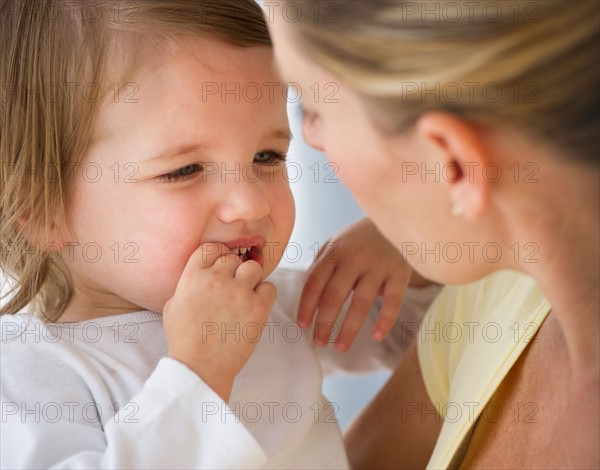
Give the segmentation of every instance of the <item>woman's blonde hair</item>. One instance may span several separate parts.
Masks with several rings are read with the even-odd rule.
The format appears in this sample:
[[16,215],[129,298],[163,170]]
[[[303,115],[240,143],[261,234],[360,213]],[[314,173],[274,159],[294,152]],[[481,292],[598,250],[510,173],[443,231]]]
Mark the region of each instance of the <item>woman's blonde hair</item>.
[[103,100],[99,99],[98,90],[108,90],[115,81],[121,88],[146,59],[176,41],[191,37],[213,38],[238,47],[271,46],[267,27],[260,8],[253,0],[142,0],[126,1],[104,0],[0,0],[0,156],[1,160],[0,225],[1,273],[9,282],[9,291],[1,298],[0,314],[15,313],[27,305],[47,319],[57,319],[72,299],[72,286],[66,263],[53,251],[52,234],[68,221],[68,203],[74,180],[74,172],[86,151],[95,119]]
[[599,3],[595,1],[443,1],[368,1],[340,0],[311,2],[311,7],[297,15],[297,2],[285,2],[283,11],[290,11],[292,31],[303,53],[348,84],[361,94],[372,118],[381,130],[390,133],[401,131],[415,122],[419,115],[433,109],[446,111],[475,122],[511,124],[557,144],[572,158],[599,163],[600,55]]

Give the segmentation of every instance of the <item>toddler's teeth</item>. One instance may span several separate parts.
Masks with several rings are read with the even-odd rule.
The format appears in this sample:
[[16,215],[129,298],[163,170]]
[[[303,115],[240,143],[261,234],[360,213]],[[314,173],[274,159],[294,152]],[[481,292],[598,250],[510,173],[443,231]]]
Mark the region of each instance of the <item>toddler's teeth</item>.
[[242,260],[243,261],[247,261],[249,258],[249,254],[252,249],[252,247],[239,247],[235,249],[234,248],[234,253],[238,255]]

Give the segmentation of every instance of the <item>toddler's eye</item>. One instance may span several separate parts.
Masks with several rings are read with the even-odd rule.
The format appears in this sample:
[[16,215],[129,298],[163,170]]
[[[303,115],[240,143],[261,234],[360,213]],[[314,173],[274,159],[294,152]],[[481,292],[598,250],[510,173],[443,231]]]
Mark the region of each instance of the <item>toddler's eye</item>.
[[193,177],[202,170],[202,166],[196,163],[188,165],[168,174],[162,175],[159,178],[161,182],[177,182],[187,180]]
[[270,165],[276,165],[286,160],[286,155],[276,151],[272,151],[262,151],[255,154],[254,158],[254,162],[256,163]]

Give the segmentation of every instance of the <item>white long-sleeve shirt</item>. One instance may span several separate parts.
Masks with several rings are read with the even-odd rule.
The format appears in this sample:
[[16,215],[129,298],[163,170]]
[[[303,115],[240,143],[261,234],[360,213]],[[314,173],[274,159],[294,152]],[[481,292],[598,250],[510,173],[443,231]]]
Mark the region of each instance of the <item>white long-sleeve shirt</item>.
[[[402,327],[384,344],[372,342],[368,334],[376,318],[375,310],[350,353],[335,353],[330,347],[317,353],[311,342],[312,332],[300,330],[294,321],[305,273],[280,269],[271,278],[278,290],[278,298],[253,355],[235,380],[229,403],[225,402],[194,373],[181,363],[166,357],[167,347],[160,313],[141,311],[74,323],[45,323],[31,314],[6,315],[1,318],[0,389],[2,412],[0,427],[0,467],[8,468],[348,468],[341,436],[331,404],[321,395],[322,371],[318,356],[323,356],[328,363],[339,362],[345,369],[366,370],[396,363],[409,329]],[[418,320],[433,296],[433,291],[418,294],[403,307],[404,324]],[[219,324],[207,324],[206,333],[255,340],[259,331],[253,326],[225,332]]]

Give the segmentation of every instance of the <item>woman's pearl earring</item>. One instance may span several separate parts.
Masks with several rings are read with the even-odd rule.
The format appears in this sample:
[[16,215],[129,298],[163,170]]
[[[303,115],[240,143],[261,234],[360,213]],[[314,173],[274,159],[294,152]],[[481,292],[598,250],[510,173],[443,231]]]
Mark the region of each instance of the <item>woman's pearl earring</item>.
[[464,213],[464,210],[462,206],[460,204],[456,203],[452,206],[452,211],[451,211],[453,216],[459,218],[457,217],[461,217]]

